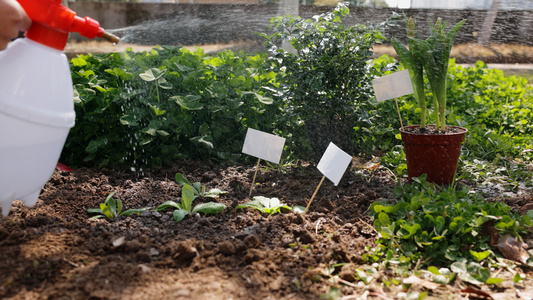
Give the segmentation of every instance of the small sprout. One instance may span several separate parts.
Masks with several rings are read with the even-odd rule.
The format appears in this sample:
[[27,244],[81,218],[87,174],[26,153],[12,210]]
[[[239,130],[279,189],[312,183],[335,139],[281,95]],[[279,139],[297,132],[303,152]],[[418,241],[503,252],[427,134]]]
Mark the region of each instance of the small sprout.
[[128,216],[134,213],[139,215],[143,211],[150,209],[148,208],[134,209],[130,209],[122,212],[123,207],[121,199],[114,199],[113,196],[116,192],[111,192],[107,197],[104,203],[100,203],[100,208],[94,208],[88,209],[88,214],[98,214],[90,218],[92,219],[96,219],[104,217],[111,219],[117,218],[119,216]]
[[272,215],[281,212],[281,209],[285,209],[290,211],[301,212],[305,211],[305,208],[300,206],[296,206],[292,208],[285,204],[281,204],[279,198],[269,198],[261,196],[255,196],[253,200],[243,204],[236,207],[237,209],[242,208],[249,208],[247,207],[253,208],[263,213]]

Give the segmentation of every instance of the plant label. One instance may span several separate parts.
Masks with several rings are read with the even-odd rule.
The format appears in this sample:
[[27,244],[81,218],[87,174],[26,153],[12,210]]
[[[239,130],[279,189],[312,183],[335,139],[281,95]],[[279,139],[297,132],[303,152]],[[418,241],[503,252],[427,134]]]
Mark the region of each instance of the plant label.
[[405,70],[384,76],[380,78],[377,78],[372,81],[375,94],[377,101],[380,102],[394,98],[414,93],[413,88],[408,70]]
[[243,147],[242,152],[249,155],[253,156],[278,164],[280,160],[283,149],[284,148],[285,138],[279,137],[275,135],[262,132],[254,129],[248,128]]
[[352,160],[352,156],[351,156],[342,150],[334,144],[330,142],[317,167],[322,173],[325,176],[333,182],[335,186],[337,186],[346,170]]

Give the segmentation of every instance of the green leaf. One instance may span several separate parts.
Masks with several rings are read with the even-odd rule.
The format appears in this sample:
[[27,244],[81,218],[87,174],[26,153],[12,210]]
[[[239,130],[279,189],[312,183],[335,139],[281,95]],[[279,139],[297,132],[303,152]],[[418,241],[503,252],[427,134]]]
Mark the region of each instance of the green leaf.
[[516,272],[513,278],[513,282],[518,283],[522,281],[523,279],[520,273],[518,272]]
[[167,201],[163,203],[156,208],[156,211],[159,211],[167,209],[167,208],[182,209],[181,205],[173,201]]
[[191,185],[191,183],[187,180],[183,174],[179,173],[178,172],[175,176],[175,180],[178,184],[178,185],[182,186],[187,185]]
[[489,256],[490,256],[491,252],[487,250],[488,251],[479,252],[475,252],[477,251],[469,250],[470,253],[478,262],[483,260]]
[[499,284],[503,282],[504,280],[500,278],[490,278],[484,283],[489,284]]
[[173,88],[172,84],[168,82],[165,78],[159,78],[157,81],[157,83],[160,88],[169,90]]
[[145,81],[149,82],[154,81],[162,77],[165,72],[166,74],[166,69],[162,71],[157,68],[152,68],[148,70],[147,70],[143,73],[139,74],[140,77]]
[[224,204],[215,202],[211,202],[207,203],[204,203],[196,205],[191,213],[201,212],[199,213],[210,214],[215,214],[220,212],[224,210],[226,207]]
[[123,206],[122,201],[120,199],[116,199],[116,210],[117,214],[120,214],[122,212]]
[[182,205],[182,209],[188,212],[191,212],[191,209],[192,203],[195,198],[195,193],[192,186],[188,184],[187,184],[182,187],[182,199],[181,201]]
[[200,196],[198,195],[203,195],[205,190],[205,187],[202,187],[201,183],[199,182],[194,182],[192,185],[192,186],[194,189],[195,195]]
[[90,214],[103,214],[103,213],[102,209],[98,208],[91,208],[86,211]]
[[176,223],[181,222],[189,213],[188,211],[181,209],[177,210],[176,209],[173,213],[173,218]]
[[189,110],[195,111],[196,110],[200,110],[204,108],[204,105],[198,100],[201,100],[201,96],[197,95],[189,95],[185,96],[173,96],[169,99],[174,101],[183,108]]

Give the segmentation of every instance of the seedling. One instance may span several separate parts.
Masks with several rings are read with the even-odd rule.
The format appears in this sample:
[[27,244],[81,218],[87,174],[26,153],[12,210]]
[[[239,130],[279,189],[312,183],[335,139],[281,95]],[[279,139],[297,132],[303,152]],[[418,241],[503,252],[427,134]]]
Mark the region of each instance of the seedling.
[[280,213],[282,208],[290,211],[301,212],[305,211],[305,207],[300,206],[296,206],[292,208],[285,204],[281,204],[279,198],[269,198],[261,196],[255,196],[253,200],[243,204],[236,207],[237,209],[242,208],[247,208],[249,207],[257,210],[263,213],[272,215],[273,214]]
[[206,187],[202,186],[200,182],[195,182],[191,184],[185,177],[182,173],[178,173],[174,176],[176,181],[180,186],[184,187],[188,185],[191,187],[194,194],[194,198],[201,197],[214,198],[218,198],[220,194],[222,194],[226,193],[226,192],[216,188],[214,189],[210,189],[210,190],[206,192]]
[[193,214],[197,212],[207,214],[215,214],[223,211],[226,207],[224,204],[215,202],[204,203],[196,205],[192,210],[192,203],[196,197],[195,192],[197,192],[190,184],[185,184],[182,189],[182,193],[181,204],[177,203],[173,201],[167,201],[157,207],[156,211],[160,211],[169,208],[175,208],[173,214],[173,218],[176,222],[180,222],[188,215]]
[[114,199],[113,196],[116,192],[111,192],[107,197],[104,203],[100,203],[100,208],[94,208],[88,209],[88,214],[98,214],[90,218],[92,219],[96,219],[104,217],[111,219],[113,219],[119,216],[128,216],[134,213],[139,214],[143,211],[148,210],[148,207],[139,209],[130,209],[122,212],[123,206],[121,199]]

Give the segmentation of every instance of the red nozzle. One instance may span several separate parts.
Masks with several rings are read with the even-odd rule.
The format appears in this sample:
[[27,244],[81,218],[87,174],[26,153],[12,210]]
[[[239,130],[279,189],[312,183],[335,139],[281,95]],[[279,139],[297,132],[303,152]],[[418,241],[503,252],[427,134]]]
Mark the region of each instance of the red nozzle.
[[69,32],[77,32],[81,35],[88,38],[101,37],[105,34],[104,29],[100,27],[97,21],[88,17],[82,18],[78,17],[75,12],[68,8],[61,5],[61,0],[18,0],[32,21],[32,25],[25,35],[27,38],[48,46],[62,51],[67,43]]

